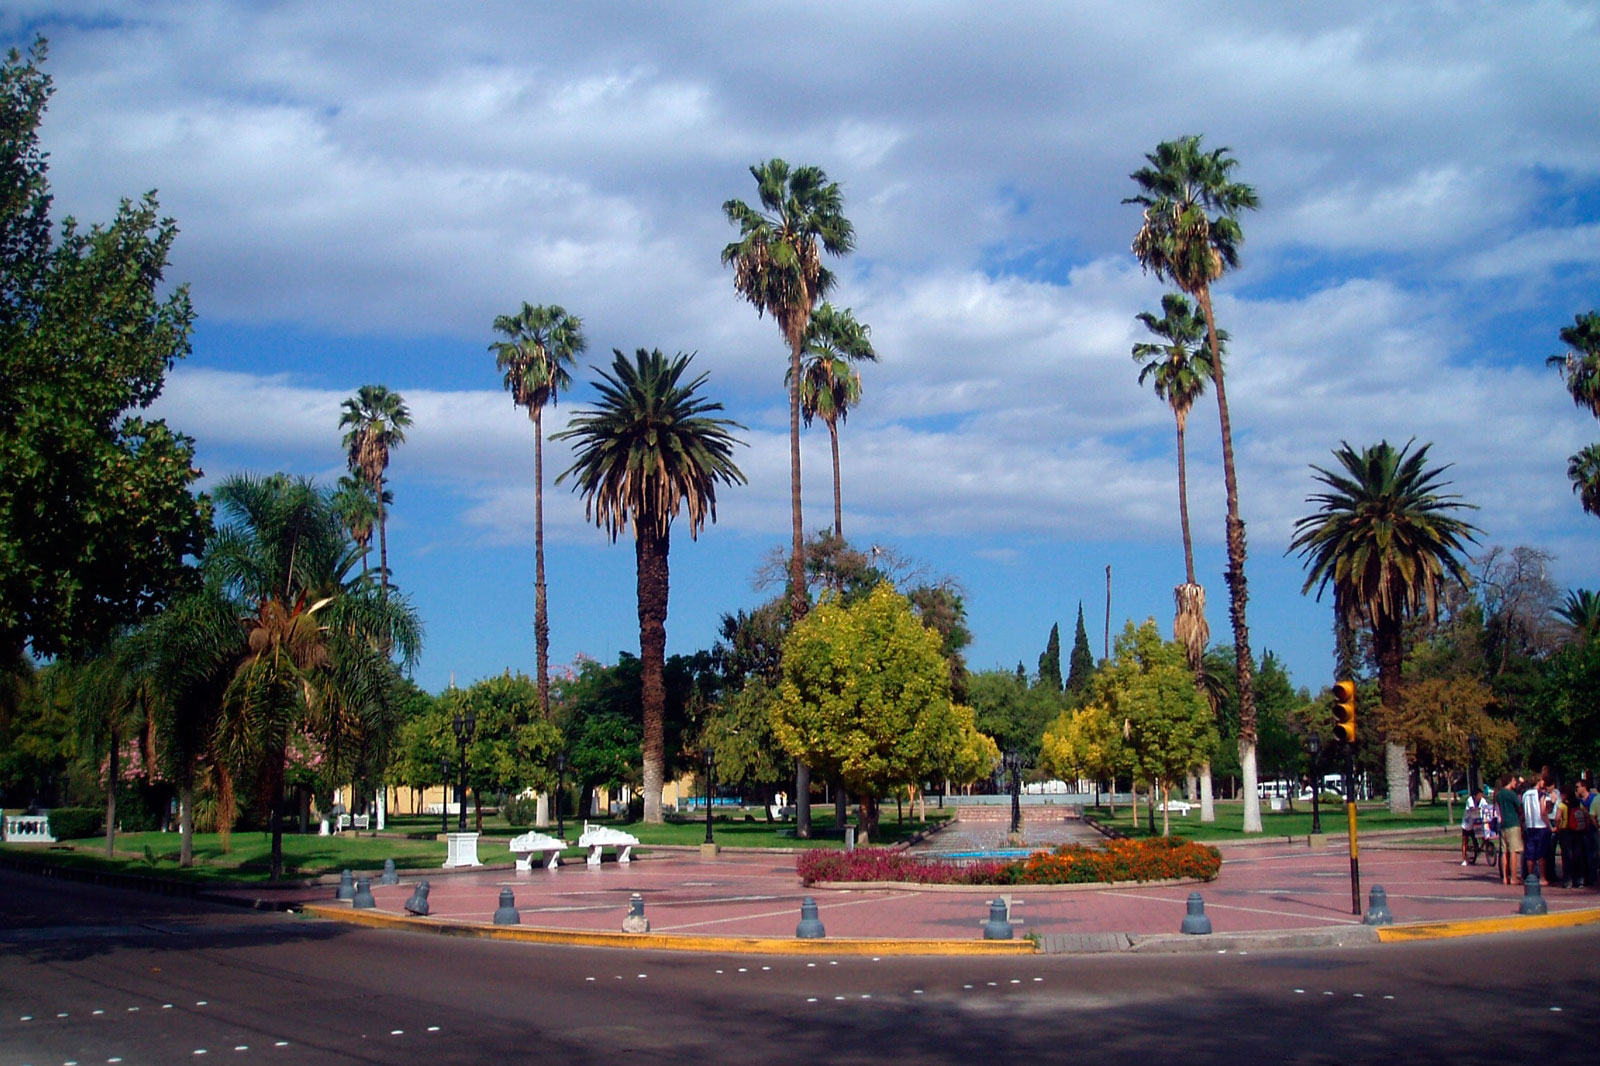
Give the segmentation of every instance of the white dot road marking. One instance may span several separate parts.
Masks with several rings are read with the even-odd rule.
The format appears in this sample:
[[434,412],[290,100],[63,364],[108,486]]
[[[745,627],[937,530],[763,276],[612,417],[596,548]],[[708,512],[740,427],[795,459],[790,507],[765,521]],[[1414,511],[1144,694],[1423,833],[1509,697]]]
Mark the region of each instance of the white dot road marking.
[[813,962],[809,962],[806,964],[807,968],[815,968],[816,964]]
[[923,989],[914,989],[912,994],[918,995],[923,994]]
[[194,1056],[199,1056],[207,1054],[207,1049],[202,1048],[200,1049],[196,1049],[193,1053]]
[[641,973],[636,976],[640,979],[645,979],[648,975],[644,973]]
[[1386,1000],[1393,1000],[1396,998],[1392,995],[1385,995],[1383,998]]
[[1035,977],[1031,980],[1036,983],[1040,983],[1044,980],[1042,977]]
[[247,1045],[236,1045],[233,1050],[237,1052],[249,1050]]
[[596,978],[592,976],[588,977],[585,978],[586,982],[595,982]]
[[1363,993],[1352,993],[1353,998],[1365,998]]
[[170,1003],[165,1003],[162,1005],[162,1009],[171,1009],[174,1005]]
[[137,1012],[141,1009],[137,1006],[134,1006],[127,1008],[127,1012]]
[[833,998],[837,1001],[842,1001],[846,998],[842,995],[837,995]]
[[816,997],[808,997],[807,1002],[810,1003],[814,1003],[818,1001]]
[[862,994],[860,998],[864,1000],[872,998],[870,994]]
[[1558,1006],[1553,1006],[1549,1008],[1550,1012],[1562,1012],[1562,1008]]
[[285,1040],[280,1040],[275,1043],[275,1047],[288,1047],[289,1042]]
[[747,968],[743,967],[739,967],[736,972],[743,973],[747,972]]
[[715,973],[720,975],[724,973],[724,969],[717,969],[716,968]]
[[22,1015],[19,1020],[23,1022],[31,1021],[33,1016],[29,1015]]
[[390,1030],[390,1035],[395,1036],[403,1035],[404,1031],[400,1029]]
[[1020,979],[1011,979],[1009,984],[1021,984]]
[[429,1026],[427,1029],[428,1032],[438,1032],[440,1029],[440,1027],[436,1025],[434,1026]]
[[208,1000],[201,1000],[196,1002],[196,1006],[204,1006],[208,1005]]
[[96,1016],[105,1014],[103,1009],[96,1009],[91,1013]]
[[764,971],[770,971],[772,966],[766,965],[761,968]]
[[969,990],[973,988],[973,984],[963,984],[963,988]]
[[56,1015],[57,1018],[65,1018],[69,1017],[69,1012],[58,1012]]
[[830,966],[837,966],[838,964],[839,963],[835,960],[831,960],[829,963]]

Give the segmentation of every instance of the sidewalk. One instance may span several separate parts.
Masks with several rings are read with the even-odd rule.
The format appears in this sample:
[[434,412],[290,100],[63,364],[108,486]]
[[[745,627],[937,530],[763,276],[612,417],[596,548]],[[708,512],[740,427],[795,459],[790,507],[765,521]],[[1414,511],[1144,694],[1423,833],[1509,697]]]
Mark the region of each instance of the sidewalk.
[[[653,933],[687,938],[726,937],[794,938],[802,898],[814,896],[829,938],[891,938],[924,941],[978,939],[993,898],[1008,897],[1016,935],[1070,945],[1178,933],[1190,892],[1201,892],[1216,935],[1351,931],[1363,924],[1352,912],[1348,854],[1342,850],[1312,850],[1301,844],[1225,849],[1221,875],[1212,883],[1153,886],[1016,886],[937,891],[894,888],[845,889],[801,886],[788,855],[727,853],[708,861],[693,853],[652,856],[627,865],[570,862],[556,869],[413,872],[398,886],[371,886],[377,911],[354,912],[351,917],[387,915],[408,922],[404,907],[419,876],[429,879],[431,918],[450,926],[491,922],[502,888],[512,888],[523,928],[618,933],[632,893],[642,896]],[[1395,844],[1362,852],[1360,907],[1366,910],[1370,888],[1382,885],[1397,924],[1497,918],[1516,915],[1524,889],[1500,884],[1496,872],[1481,865],[1461,867],[1455,852]],[[1567,915],[1561,924],[1600,919],[1600,891],[1546,887],[1544,893],[1552,916]],[[306,902],[330,904],[317,910],[330,917],[350,905],[333,901],[333,887],[300,891]]]

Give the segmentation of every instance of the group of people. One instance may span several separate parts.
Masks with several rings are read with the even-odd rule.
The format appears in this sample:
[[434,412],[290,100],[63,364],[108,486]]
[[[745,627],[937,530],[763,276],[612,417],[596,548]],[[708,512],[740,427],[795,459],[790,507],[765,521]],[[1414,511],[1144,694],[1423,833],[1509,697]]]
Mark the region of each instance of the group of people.
[[1472,836],[1499,840],[1500,875],[1504,884],[1521,884],[1531,871],[1547,884],[1570,888],[1595,887],[1600,879],[1600,799],[1588,774],[1562,786],[1548,767],[1532,780],[1510,773],[1502,775],[1491,799],[1475,788],[1466,808],[1462,824],[1462,865],[1467,865],[1467,850]]

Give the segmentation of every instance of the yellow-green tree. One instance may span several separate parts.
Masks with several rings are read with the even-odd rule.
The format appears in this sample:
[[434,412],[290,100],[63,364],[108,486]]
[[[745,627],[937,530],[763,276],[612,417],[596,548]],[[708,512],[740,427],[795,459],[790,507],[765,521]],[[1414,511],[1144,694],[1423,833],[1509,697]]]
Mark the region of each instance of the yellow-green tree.
[[[1113,657],[1096,676],[1093,691],[1094,701],[1107,709],[1112,721],[1124,723],[1126,744],[1134,771],[1152,783],[1152,803],[1157,792],[1166,798],[1171,783],[1197,768],[1216,746],[1217,738],[1210,708],[1199,694],[1182,644],[1163,640],[1152,618],[1136,628],[1129,622],[1115,642]],[[1163,802],[1163,836],[1170,832],[1169,816]]]
[[1041,745],[1040,764],[1045,771],[1059,778],[1087,778],[1098,782],[1103,779],[1111,781],[1111,814],[1115,813],[1115,778],[1118,772],[1130,768],[1129,754],[1123,740],[1122,723],[1113,719],[1105,708],[1096,704],[1089,704],[1073,711],[1064,711],[1046,731]]
[[878,798],[896,786],[913,783],[949,763],[962,738],[961,723],[950,698],[949,667],[940,650],[940,636],[920,623],[908,600],[884,582],[865,598],[846,608],[827,599],[795,626],[784,642],[783,676],[772,712],[773,731],[784,748],[814,769],[839,777],[849,791],[861,797],[861,836],[869,840],[876,835]]
[[960,786],[970,785],[988,778],[1001,758],[999,746],[993,738],[979,730],[975,723],[975,710],[969,706],[957,704],[952,708],[958,720],[959,738],[947,765],[936,769],[951,783]]

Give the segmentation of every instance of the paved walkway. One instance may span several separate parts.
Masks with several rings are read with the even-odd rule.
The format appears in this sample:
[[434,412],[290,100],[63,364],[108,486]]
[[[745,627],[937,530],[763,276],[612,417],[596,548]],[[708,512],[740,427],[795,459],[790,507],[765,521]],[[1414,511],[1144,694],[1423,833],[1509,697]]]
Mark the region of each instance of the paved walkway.
[[[1019,935],[1177,933],[1190,891],[1200,891],[1217,934],[1329,929],[1360,924],[1352,912],[1348,854],[1341,849],[1312,850],[1303,845],[1259,845],[1225,848],[1221,876],[1211,884],[1061,889],[1030,886],[924,892],[902,888],[838,889],[805,888],[797,881],[792,854],[730,853],[704,860],[695,852],[660,852],[624,866],[610,861],[594,868],[573,860],[554,870],[413,871],[397,886],[371,886],[378,911],[401,916],[418,878],[429,879],[432,918],[480,924],[491,921],[502,888],[512,888],[523,925],[565,930],[619,932],[632,893],[642,895],[653,933],[792,938],[803,896],[814,896],[829,937],[892,937],[926,939],[978,937],[991,898],[1007,894]],[[1397,923],[1508,916],[1517,911],[1524,889],[1501,885],[1495,872],[1481,865],[1462,867],[1453,852],[1374,841],[1362,849],[1362,910],[1372,886],[1383,885]],[[1600,891],[1546,887],[1544,891],[1551,913],[1600,907]],[[333,888],[285,890],[283,899],[330,902]]]

